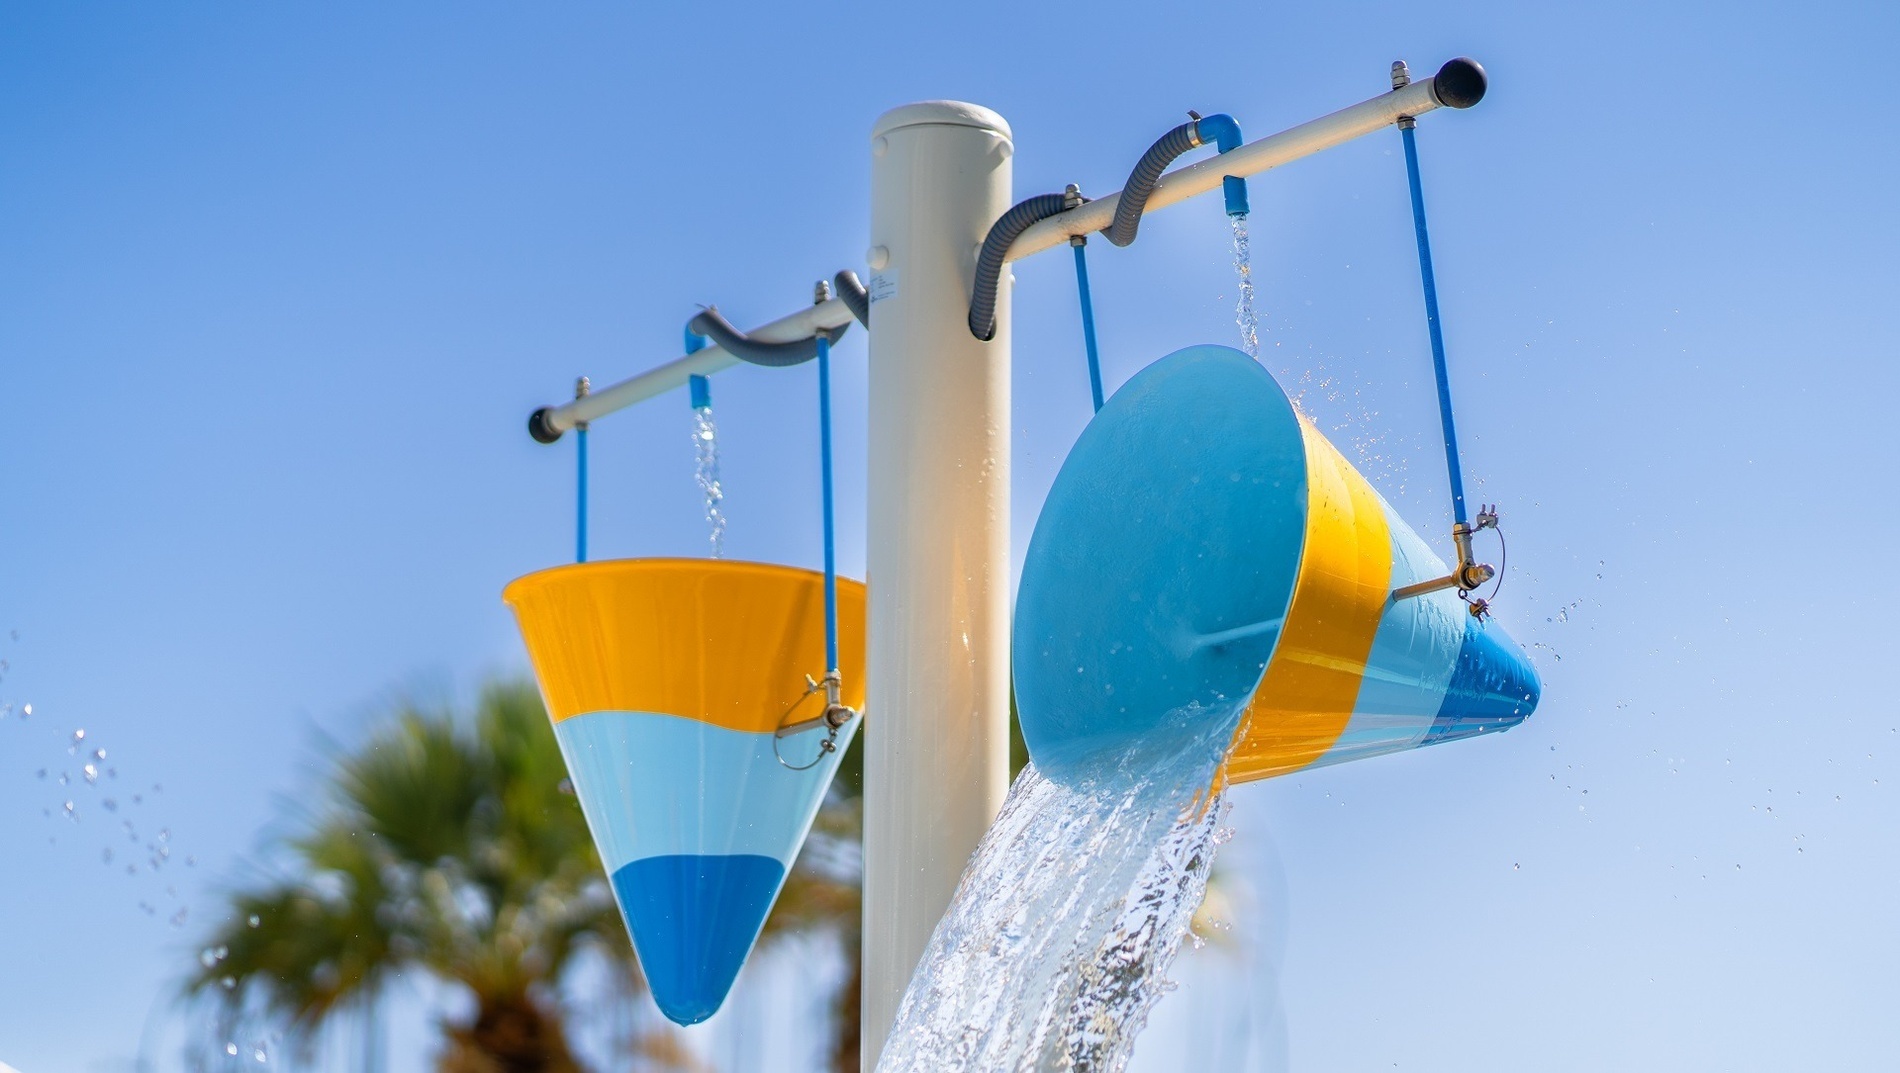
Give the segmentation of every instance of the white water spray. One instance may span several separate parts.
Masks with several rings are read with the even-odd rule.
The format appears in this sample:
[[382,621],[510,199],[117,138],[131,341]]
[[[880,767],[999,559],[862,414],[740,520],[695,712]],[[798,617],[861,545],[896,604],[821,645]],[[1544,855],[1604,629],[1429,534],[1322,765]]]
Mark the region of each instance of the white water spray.
[[1174,713],[1140,742],[1045,778],[1033,765],[1023,771],[971,863],[913,978],[879,1065],[879,1073],[1067,1070],[1118,1073],[1125,1068],[1151,1008],[1173,986],[1165,977],[1206,887],[1225,810],[1219,772],[1241,709],[1190,708]]

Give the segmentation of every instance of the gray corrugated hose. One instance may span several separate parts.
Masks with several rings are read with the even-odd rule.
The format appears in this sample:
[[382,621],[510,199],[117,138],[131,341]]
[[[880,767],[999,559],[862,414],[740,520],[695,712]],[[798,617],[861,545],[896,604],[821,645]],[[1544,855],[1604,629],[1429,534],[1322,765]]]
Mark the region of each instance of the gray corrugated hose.
[[856,320],[868,331],[871,305],[867,288],[860,281],[856,273],[848,269],[838,272],[834,277],[834,283],[840,299],[852,313]]
[[1156,183],[1169,164],[1184,153],[1202,144],[1198,133],[1196,121],[1182,124],[1166,133],[1144,153],[1131,173],[1121,192],[1112,224],[1104,233],[1109,242],[1119,247],[1126,247],[1135,240],[1146,203]]
[[996,296],[1008,249],[1021,233],[1036,222],[1059,213],[1073,204],[1065,194],[1045,194],[1029,198],[1012,207],[999,218],[987,234],[978,257],[968,320],[969,329],[978,340],[988,341],[994,337]]
[[[712,339],[714,343],[734,356],[751,364],[770,367],[792,366],[813,359],[817,354],[817,336],[786,342],[770,343],[753,340],[730,324],[715,308],[706,308],[689,321],[688,330]],[[848,330],[848,323],[835,328],[825,329],[821,333],[829,343],[835,343]]]

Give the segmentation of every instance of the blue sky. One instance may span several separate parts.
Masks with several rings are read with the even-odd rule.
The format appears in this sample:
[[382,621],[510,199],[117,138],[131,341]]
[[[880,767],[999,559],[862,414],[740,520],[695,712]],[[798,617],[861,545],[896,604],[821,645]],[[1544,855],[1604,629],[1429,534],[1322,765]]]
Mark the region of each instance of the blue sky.
[[[1237,1068],[1874,1068],[1895,1052],[1900,716],[1885,678],[1894,661],[1891,401],[1899,385],[1889,48],[1900,20],[1886,5],[1099,6],[477,5],[13,5],[0,12],[0,539],[0,831],[0,1055],[24,1073],[130,1070],[144,1028],[169,1039],[160,994],[275,823],[309,798],[323,736],[350,742],[397,693],[458,696],[525,665],[500,586],[571,554],[572,447],[532,444],[522,419],[584,374],[609,382],[672,356],[694,304],[715,301],[741,325],[785,313],[866,247],[867,131],[885,107],[932,96],[986,103],[1014,124],[1017,192],[1114,189],[1147,142],[1192,109],[1231,112],[1254,137],[1378,93],[1396,56],[1423,72],[1468,53],[1493,75],[1480,108],[1425,119],[1419,135],[1472,494],[1503,503],[1513,567],[1498,612],[1546,673],[1544,707],[1511,734],[1241,789],[1230,861],[1254,908],[1238,924],[1251,967],[1211,977]],[[1252,186],[1265,358],[1421,531],[1436,540],[1446,511],[1397,134],[1284,168]],[[1154,215],[1132,250],[1091,249],[1109,384],[1180,345],[1234,340],[1224,221],[1211,201]],[[734,556],[817,564],[816,457],[806,374],[740,369],[716,382]],[[1019,555],[1056,466],[1089,414],[1070,267],[1059,254],[1017,266],[1014,538]],[[702,543],[683,398],[658,400],[596,428],[596,554],[697,554]],[[840,346],[841,565],[862,572],[864,352],[860,334]],[[1142,1047],[1154,1069],[1212,1037],[1177,1000]],[[119,776],[87,787],[65,746],[82,726]],[[164,828],[171,862],[126,876]]]

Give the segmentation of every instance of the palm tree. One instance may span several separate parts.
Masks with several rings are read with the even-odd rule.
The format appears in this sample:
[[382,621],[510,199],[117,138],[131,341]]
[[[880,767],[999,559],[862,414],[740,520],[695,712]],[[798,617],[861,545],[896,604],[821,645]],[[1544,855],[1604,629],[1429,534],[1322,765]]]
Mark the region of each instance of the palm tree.
[[[440,1073],[582,1073],[566,1032],[561,986],[592,953],[629,1000],[644,987],[579,807],[566,788],[564,764],[538,695],[530,683],[494,684],[482,692],[472,727],[465,728],[449,715],[406,705],[359,750],[338,756],[327,800],[302,832],[284,841],[289,873],[231,894],[228,921],[210,939],[204,962],[185,982],[187,994],[221,1003],[228,1016],[258,1016],[305,1044],[338,1014],[370,1002],[394,974],[421,972],[473,996],[473,1016],[444,1026]],[[634,1040],[653,1068],[683,1068],[686,1059],[662,1034]]]
[[[283,841],[282,873],[231,894],[227,921],[208,940],[207,955],[185,982],[187,995],[221,1004],[226,1020],[260,1017],[294,1041],[308,1042],[333,1019],[374,1002],[385,982],[418,970],[473,996],[475,1012],[467,1021],[444,1024],[439,1073],[585,1073],[567,1039],[564,984],[590,955],[605,969],[616,1002],[638,1003],[644,984],[537,691],[530,682],[493,683],[481,693],[472,725],[407,703],[357,751],[338,754],[325,800],[301,832]],[[862,737],[853,742],[760,940],[766,946],[793,935],[826,934],[839,943],[850,973],[833,1000],[831,1067],[837,1073],[860,1069]],[[676,1036],[661,1028],[636,1032],[619,1046],[652,1069],[693,1069]],[[1012,776],[1029,758],[1012,713]]]

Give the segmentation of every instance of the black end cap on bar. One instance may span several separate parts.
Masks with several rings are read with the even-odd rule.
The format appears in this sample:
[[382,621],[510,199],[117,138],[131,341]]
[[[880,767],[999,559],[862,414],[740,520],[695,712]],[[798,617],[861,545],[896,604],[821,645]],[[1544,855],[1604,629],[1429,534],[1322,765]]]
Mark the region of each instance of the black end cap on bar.
[[544,444],[551,444],[559,440],[563,434],[561,430],[553,426],[550,420],[553,408],[543,407],[534,411],[528,418],[528,431],[533,439]]
[[1458,109],[1469,108],[1480,102],[1485,95],[1489,81],[1484,70],[1475,60],[1459,57],[1444,64],[1434,77],[1432,85],[1433,95],[1442,106]]

